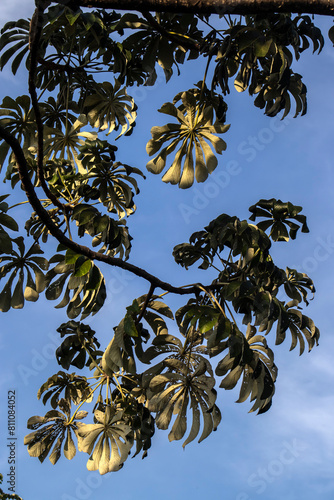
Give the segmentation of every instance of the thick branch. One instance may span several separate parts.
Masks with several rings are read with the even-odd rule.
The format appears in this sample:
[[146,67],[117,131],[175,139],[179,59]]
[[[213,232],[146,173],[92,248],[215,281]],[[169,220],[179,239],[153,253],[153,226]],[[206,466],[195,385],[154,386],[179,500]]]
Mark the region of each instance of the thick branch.
[[57,197],[52,194],[48,186],[44,176],[43,151],[43,124],[39,106],[35,83],[35,78],[37,67],[38,47],[42,31],[42,15],[44,10],[49,4],[49,2],[41,2],[39,7],[36,8],[30,24],[29,42],[30,52],[30,63],[29,78],[28,82],[32,105],[35,115],[37,130],[37,176],[42,188],[47,196],[52,202],[57,207],[64,211],[64,207]]
[[29,203],[53,236],[62,244],[73,251],[86,257],[91,260],[99,261],[128,271],[139,277],[143,278],[156,288],[161,288],[162,290],[181,295],[193,294],[198,290],[197,286],[193,286],[185,288],[181,287],[175,287],[168,283],[161,280],[142,269],[118,258],[116,258],[96,252],[69,239],[52,220],[50,216],[41,203],[34,189],[28,173],[28,169],[25,157],[19,141],[0,125],[0,137],[11,147],[16,158],[21,182]]
[[[274,12],[284,12],[303,13],[327,15],[334,16],[334,0],[75,0],[73,3],[77,6],[93,8],[101,8],[121,10],[151,11],[160,12],[215,14],[236,14],[240,15],[249,14],[256,14]],[[67,5],[72,3],[68,0],[58,0],[58,3]]]

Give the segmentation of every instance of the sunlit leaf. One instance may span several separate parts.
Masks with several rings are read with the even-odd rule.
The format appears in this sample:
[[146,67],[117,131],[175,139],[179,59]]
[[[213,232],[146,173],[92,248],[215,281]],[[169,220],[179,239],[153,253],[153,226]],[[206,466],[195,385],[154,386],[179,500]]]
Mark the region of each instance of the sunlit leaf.
[[94,414],[96,421],[94,424],[82,424],[78,430],[79,440],[79,450],[88,453],[90,457],[87,463],[88,470],[99,470],[101,475],[113,471],[119,470],[123,465],[128,456],[133,444],[133,438],[130,427],[126,425],[122,419],[122,412],[116,412],[113,408],[107,407],[104,412],[96,410]]
[[149,156],[153,155],[160,149],[160,153],[146,165],[150,172],[157,174],[162,172],[166,164],[166,157],[172,153],[177,148],[173,162],[162,178],[163,181],[173,184],[179,184],[179,188],[189,188],[193,183],[195,177],[198,182],[203,182],[215,168],[214,161],[215,156],[212,152],[212,146],[219,155],[226,149],[226,143],[215,134],[227,132],[229,125],[222,125],[217,120],[213,123],[214,112],[212,106],[197,102],[194,92],[188,91],[181,94],[182,104],[177,108],[173,103],[165,103],[159,111],[172,116],[178,120],[179,124],[168,124],[162,127],[152,127],[152,138],[148,143],[146,149]]

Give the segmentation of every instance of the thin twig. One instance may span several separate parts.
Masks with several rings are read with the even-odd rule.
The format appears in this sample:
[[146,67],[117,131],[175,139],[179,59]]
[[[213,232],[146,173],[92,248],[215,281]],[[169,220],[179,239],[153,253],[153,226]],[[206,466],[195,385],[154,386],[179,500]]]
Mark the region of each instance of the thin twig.
[[151,282],[151,285],[148,294],[147,294],[141,311],[139,315],[136,320],[136,325],[138,325],[143,317],[147,307],[151,299],[155,289],[155,287]]

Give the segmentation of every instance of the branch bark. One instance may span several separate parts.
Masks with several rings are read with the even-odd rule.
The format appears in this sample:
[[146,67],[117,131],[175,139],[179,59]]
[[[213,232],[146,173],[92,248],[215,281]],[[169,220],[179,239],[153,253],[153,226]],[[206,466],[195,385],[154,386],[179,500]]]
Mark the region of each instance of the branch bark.
[[72,2],[69,0],[58,0],[57,3],[65,5],[74,4],[78,6],[90,8],[100,8],[122,10],[149,11],[160,12],[188,13],[209,14],[235,14],[239,15],[250,14],[257,14],[275,12],[315,14],[334,16],[334,0],[75,0]]

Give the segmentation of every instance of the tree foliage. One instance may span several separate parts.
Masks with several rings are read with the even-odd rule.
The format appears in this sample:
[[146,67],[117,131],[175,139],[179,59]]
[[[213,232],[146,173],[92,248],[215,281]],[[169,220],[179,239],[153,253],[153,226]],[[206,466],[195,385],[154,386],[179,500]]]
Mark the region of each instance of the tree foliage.
[[[1,66],[10,65],[13,75],[23,64],[28,72],[29,95],[4,98],[0,108],[0,166],[13,191],[30,202],[33,210],[25,225],[25,238],[15,219],[15,209],[8,204],[8,194],[0,197],[1,294],[0,311],[24,307],[25,301],[37,301],[41,293],[65,310],[69,320],[59,327],[60,343],[55,355],[62,370],[48,378],[38,391],[38,398],[51,407],[44,416],[31,416],[27,426],[32,432],[25,437],[28,453],[43,462],[47,456],[54,465],[62,454],[70,461],[78,450],[88,454],[87,468],[103,474],[120,469],[130,454],[146,456],[156,428],[168,430],[169,440],[183,440],[183,447],[197,438],[200,442],[216,430],[221,420],[218,397],[221,389],[238,391],[238,403],[249,401],[250,410],[262,414],[271,407],[277,375],[272,347],[288,339],[291,349],[310,350],[318,343],[319,331],[312,320],[301,311],[315,291],[311,278],[295,269],[276,266],[270,247],[296,238],[298,231],[309,232],[302,207],[275,199],[262,199],[251,207],[249,220],[222,214],[173,249],[174,262],[187,269],[194,266],[217,273],[213,282],[176,287],[129,263],[132,240],[126,220],[137,210],[134,199],[139,193],[138,182],[145,180],[144,171],[116,160],[117,148],[109,139],[129,141],[136,125],[137,106],[130,93],[134,85],[154,85],[160,65],[168,82],[189,59],[205,59],[206,68],[197,85],[177,94],[172,102],[163,103],[159,111],[168,116],[166,125],[151,128],[152,138],[147,145],[149,173],[163,174],[162,180],[184,189],[205,181],[218,165],[217,155],[222,155],[228,144],[227,101],[231,86],[241,93],[247,90],[255,105],[270,117],[305,114],[307,110],[307,90],[301,76],[292,69],[304,51],[320,52],[324,44],[323,35],[310,16],[279,13],[251,14],[238,17],[175,13],[122,13],[100,9],[83,10],[74,3],[50,5],[39,1],[31,20],[8,22],[1,31]],[[102,265],[118,266],[148,281],[149,293],[132,301],[105,348],[101,348],[96,332],[83,321],[102,310],[107,295]],[[185,299],[177,311],[170,310],[166,293],[178,294]],[[56,250],[50,236],[59,241]]]

